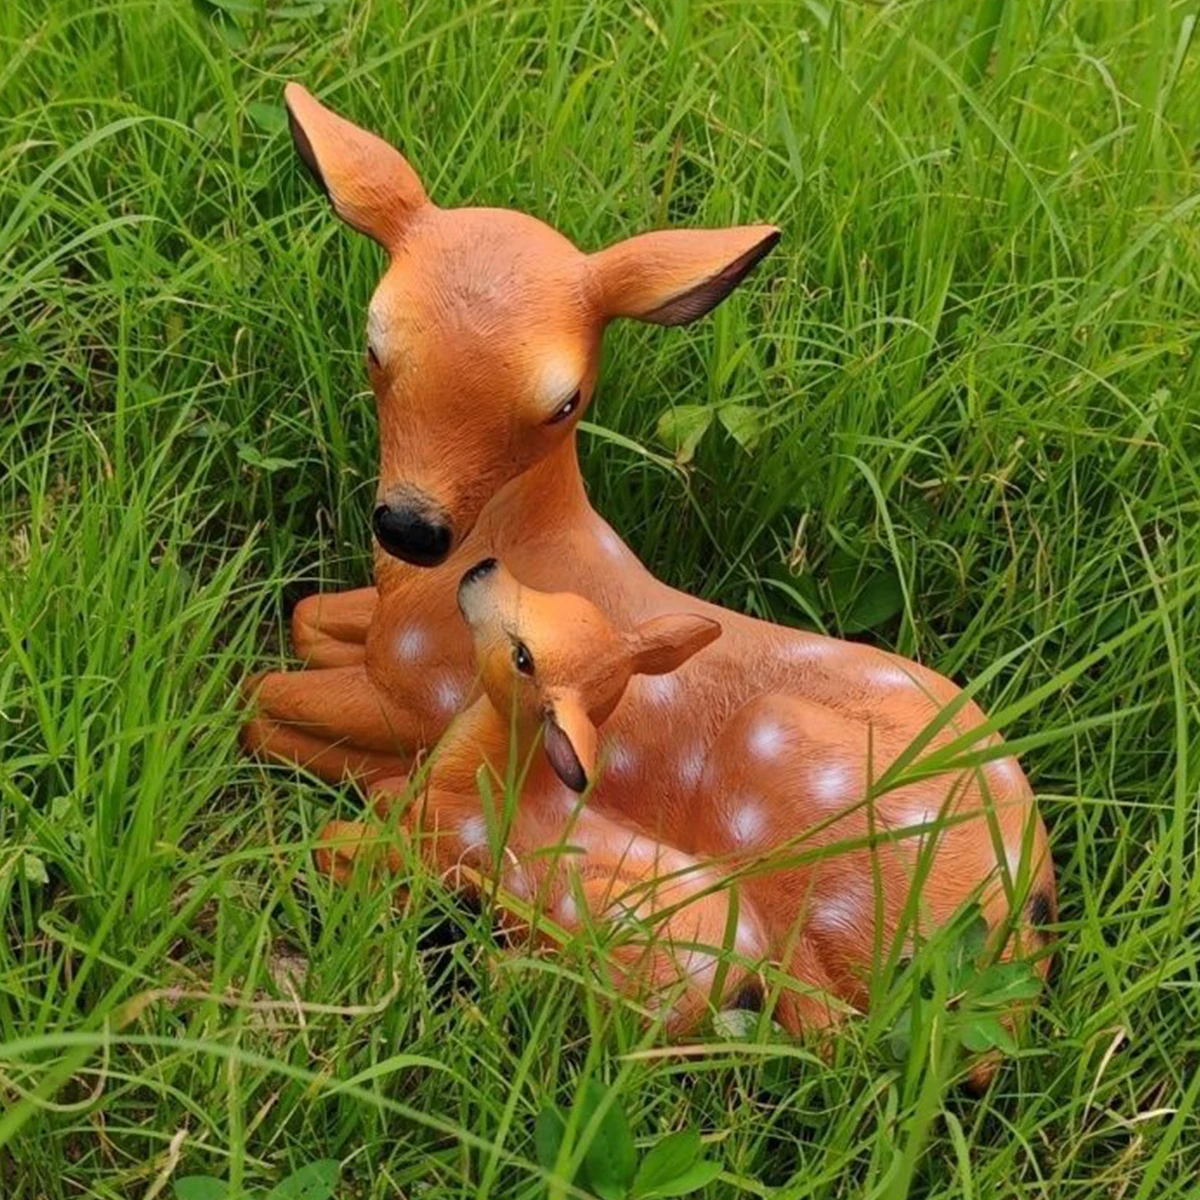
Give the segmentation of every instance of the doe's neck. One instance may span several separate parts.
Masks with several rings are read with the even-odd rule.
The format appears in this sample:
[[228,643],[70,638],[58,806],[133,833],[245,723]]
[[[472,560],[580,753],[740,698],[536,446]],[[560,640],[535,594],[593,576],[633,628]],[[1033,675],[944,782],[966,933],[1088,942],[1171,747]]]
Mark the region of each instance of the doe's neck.
[[502,487],[485,507],[479,519],[479,530],[491,540],[501,545],[512,536],[526,541],[536,529],[571,522],[591,510],[578,463],[577,434],[574,430],[551,453]]

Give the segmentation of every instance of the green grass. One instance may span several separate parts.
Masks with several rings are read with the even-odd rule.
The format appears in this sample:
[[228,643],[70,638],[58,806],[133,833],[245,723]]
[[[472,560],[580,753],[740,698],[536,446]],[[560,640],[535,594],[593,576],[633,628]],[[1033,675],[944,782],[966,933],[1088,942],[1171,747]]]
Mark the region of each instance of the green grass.
[[[697,3],[335,1],[285,8],[271,0],[7,0],[0,15],[0,1193],[15,1200],[171,1196],[174,1176],[208,1173],[259,1190],[309,1161],[340,1158],[346,1197],[540,1197],[548,1186],[532,1165],[534,1115],[596,1078],[613,1091],[644,1149],[669,1130],[696,1127],[726,1171],[706,1195],[1152,1198],[1191,1195],[1200,1163],[1200,610],[1199,87],[1192,4],[1159,0]],[[364,308],[381,262],[376,248],[336,224],[294,160],[279,101],[288,77],[404,145],[440,203],[494,203],[532,210],[590,248],[653,225],[773,220],[786,238],[749,285],[712,318],[687,331],[615,326],[583,458],[595,503],[661,577],[737,608],[892,645],[963,681],[983,677],[982,699],[1019,745],[1051,831],[1062,905],[1053,982],[1021,1034],[1021,1051],[981,1102],[959,1088],[943,1026],[926,1027],[900,1062],[889,1052],[889,1025],[914,992],[911,978],[884,987],[881,1011],[853,1023],[829,1061],[757,1029],[688,1058],[649,1054],[663,1043],[589,980],[584,945],[551,959],[510,950],[418,871],[407,907],[376,891],[331,889],[310,864],[314,830],[355,796],[237,756],[240,673],[284,661],[288,598],[367,581],[375,429],[361,361]],[[748,449],[715,419],[681,471],[663,441],[712,415],[682,405],[721,409]]]

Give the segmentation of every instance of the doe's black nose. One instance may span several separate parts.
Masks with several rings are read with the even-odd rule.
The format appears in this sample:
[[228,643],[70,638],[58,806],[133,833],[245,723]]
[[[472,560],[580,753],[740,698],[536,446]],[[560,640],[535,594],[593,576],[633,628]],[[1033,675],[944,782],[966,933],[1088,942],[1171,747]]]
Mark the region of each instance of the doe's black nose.
[[374,510],[373,521],[375,536],[384,550],[393,556],[415,565],[434,566],[444,561],[451,549],[452,533],[448,524],[443,521],[432,520],[424,515],[411,509],[380,505]]

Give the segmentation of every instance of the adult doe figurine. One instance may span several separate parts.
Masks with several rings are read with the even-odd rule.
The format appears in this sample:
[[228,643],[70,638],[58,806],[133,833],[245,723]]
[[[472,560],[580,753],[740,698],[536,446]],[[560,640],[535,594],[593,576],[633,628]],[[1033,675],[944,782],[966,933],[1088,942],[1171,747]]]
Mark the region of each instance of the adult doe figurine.
[[[721,794],[746,798],[721,810],[731,838],[748,854],[764,842],[781,807],[831,815],[862,802],[870,785],[941,715],[925,750],[973,744],[989,762],[914,781],[889,793],[888,812],[918,830],[969,821],[992,850],[957,865],[986,896],[990,924],[1040,924],[1054,917],[1054,884],[1045,831],[1022,768],[1000,751],[980,709],[943,676],[883,650],[757,621],[678,592],[655,579],[588,503],[577,462],[576,425],[593,397],[604,329],[617,316],[674,326],[696,320],[725,298],[779,239],[771,226],[647,233],[588,254],[536,218],[503,209],[439,207],[428,198],[415,171],[394,147],[327,109],[295,83],[285,96],[297,149],[344,221],[384,246],[390,261],[368,307],[366,361],[380,420],[380,475],[374,514],[376,587],[307,598],[294,611],[292,641],[306,669],[266,674],[254,682],[258,713],[245,728],[246,747],[336,780],[351,775],[365,782],[404,774],[416,752],[434,744],[475,687],[471,643],[455,606],[458,581],[471,564],[495,556],[531,589],[582,594],[621,629],[679,611],[718,620],[724,635],[671,675],[635,679],[607,723],[608,767],[591,785],[588,803],[603,814],[609,793],[628,798],[618,815],[668,845],[715,815],[699,811],[701,777],[717,739],[745,738],[736,766],[787,756],[787,787],[757,796],[753,772],[723,782]],[[871,917],[870,854],[862,870],[832,873],[821,897],[793,897],[796,909],[820,899],[820,937],[853,936]],[[842,989],[852,999],[866,999],[864,979]]]

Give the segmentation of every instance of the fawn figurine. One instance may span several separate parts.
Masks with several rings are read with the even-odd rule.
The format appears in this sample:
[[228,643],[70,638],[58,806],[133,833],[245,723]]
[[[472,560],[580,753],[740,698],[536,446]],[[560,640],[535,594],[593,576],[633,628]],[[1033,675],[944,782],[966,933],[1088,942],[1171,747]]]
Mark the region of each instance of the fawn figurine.
[[[399,818],[427,860],[460,887],[468,872],[487,877],[571,931],[587,920],[621,919],[649,936],[617,939],[612,955],[624,990],[648,994],[652,1008],[666,988],[675,993],[663,1020],[671,1033],[689,1033],[712,1005],[762,989],[754,967],[769,962],[788,975],[774,1013],[790,1032],[827,1028],[846,1007],[864,1007],[872,966],[890,948],[947,921],[964,903],[977,899],[993,919],[1005,909],[1005,890],[992,832],[998,828],[1002,842],[1022,835],[1023,809],[940,807],[933,790],[928,811],[888,794],[846,805],[840,786],[819,797],[795,785],[811,768],[801,730],[813,715],[798,700],[752,701],[725,719],[702,766],[687,821],[664,821],[662,798],[671,791],[668,775],[608,788],[604,804],[580,801],[613,749],[600,740],[632,681],[666,680],[722,632],[716,619],[688,612],[657,616],[622,631],[586,598],[525,588],[491,557],[466,571],[457,593],[473,645],[481,695],[455,719],[421,780],[381,780],[371,788],[377,814],[386,817],[396,798],[417,791]],[[323,832],[318,865],[343,879],[367,845],[387,842],[365,825],[332,821]],[[481,798],[519,777],[521,789],[506,829]],[[493,788],[480,792],[479,768],[492,772]],[[393,846],[387,864],[398,871],[402,858]],[[664,725],[656,735],[669,741],[675,731]]]
[[[944,915],[950,895],[991,885],[999,860],[1004,888],[989,893],[988,920],[1013,926],[1054,921],[1054,880],[1045,831],[1026,777],[977,706],[935,671],[879,649],[767,623],[707,604],[657,581],[588,502],[577,462],[576,430],[595,393],[603,331],[618,316],[674,326],[697,320],[725,298],[779,239],[772,226],[653,232],[587,254],[532,216],[501,209],[438,207],[399,151],[290,84],[285,93],[297,148],[343,220],[384,247],[389,261],[367,314],[366,364],[380,420],[380,469],[375,512],[375,586],[304,599],[293,613],[293,642],[305,669],[269,672],[250,683],[257,707],[242,733],[247,750],[305,766],[325,778],[369,781],[404,775],[420,751],[435,744],[476,688],[472,642],[456,608],[459,580],[471,564],[496,556],[528,587],[583,596],[620,630],[678,613],[718,622],[724,634],[671,674],[636,676],[606,722],[607,766],[589,790],[588,808],[621,816],[658,844],[684,854],[734,846],[751,859],[783,830],[805,829],[815,813],[848,813],[912,746],[942,763],[887,792],[890,822],[920,829],[931,817],[992,811],[992,854],[977,837],[953,868],[935,873],[925,890],[931,913]],[[819,899],[808,925],[819,960],[834,985],[851,993],[875,899],[858,871],[777,871],[760,906],[796,914]]]

